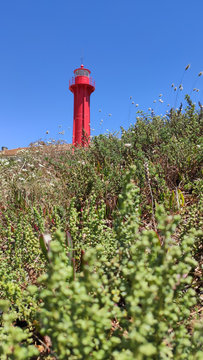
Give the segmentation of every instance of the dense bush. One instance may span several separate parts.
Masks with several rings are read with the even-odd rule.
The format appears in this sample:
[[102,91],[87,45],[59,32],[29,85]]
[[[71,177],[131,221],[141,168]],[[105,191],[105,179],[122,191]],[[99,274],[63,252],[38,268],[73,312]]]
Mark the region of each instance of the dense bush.
[[[111,134],[107,136],[101,135],[93,139],[90,148],[58,151],[56,146],[43,146],[24,151],[15,158],[3,159],[0,164],[1,180],[0,203],[0,294],[2,311],[0,317],[0,359],[7,359],[121,359],[201,359],[202,329],[200,325],[202,294],[201,286],[202,270],[202,209],[202,115],[187,97],[188,105],[184,112],[171,110],[169,115],[163,117],[141,113],[135,124],[126,131],[122,128],[121,137]],[[41,354],[36,355],[37,348]]]

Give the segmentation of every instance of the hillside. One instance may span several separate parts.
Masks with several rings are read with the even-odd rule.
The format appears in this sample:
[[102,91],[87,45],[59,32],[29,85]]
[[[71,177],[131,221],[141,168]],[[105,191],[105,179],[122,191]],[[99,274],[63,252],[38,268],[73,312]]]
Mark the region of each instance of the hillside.
[[170,115],[158,116],[140,113],[136,123],[127,130],[121,129],[121,134],[102,135],[94,137],[89,148],[66,149],[56,145],[33,147],[20,151],[17,157],[0,157],[0,309],[0,359],[54,359],[105,359],[109,360],[182,359],[201,359],[202,330],[201,319],[202,293],[202,199],[203,187],[202,172],[203,146],[203,109],[201,105],[197,109],[187,96],[187,107],[178,111],[171,109]]

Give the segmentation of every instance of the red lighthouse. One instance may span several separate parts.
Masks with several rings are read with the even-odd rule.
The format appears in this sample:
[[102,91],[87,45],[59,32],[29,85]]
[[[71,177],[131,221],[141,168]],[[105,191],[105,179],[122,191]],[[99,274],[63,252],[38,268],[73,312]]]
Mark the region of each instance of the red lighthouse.
[[95,82],[90,76],[90,70],[84,68],[84,65],[80,65],[82,66],[74,71],[74,77],[69,82],[69,88],[74,95],[74,104],[73,127],[73,137],[72,141],[73,145],[78,146],[88,146],[90,139],[90,97],[91,93],[95,90]]

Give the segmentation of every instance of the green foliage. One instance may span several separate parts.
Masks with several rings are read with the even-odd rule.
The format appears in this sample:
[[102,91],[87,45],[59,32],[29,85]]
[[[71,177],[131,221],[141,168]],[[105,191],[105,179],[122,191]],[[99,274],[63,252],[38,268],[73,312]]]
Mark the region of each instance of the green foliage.
[[67,257],[63,247],[63,235],[57,232],[50,246],[50,258],[51,262],[47,274],[42,277],[41,281],[46,284],[45,289],[41,291],[40,297],[43,301],[42,308],[39,314],[39,317],[43,333],[51,336],[54,351],[59,359],[88,359],[90,355],[95,359],[106,359],[110,358],[112,343],[116,340],[113,338],[109,338],[111,329],[111,319],[116,315],[116,310],[108,292],[108,287],[104,285],[107,280],[107,276],[103,273],[94,271],[94,263],[97,261],[95,252],[90,250],[85,254],[84,261],[83,271],[79,273],[75,279],[73,277],[73,268],[68,263]]
[[[134,187],[133,182],[127,183],[120,201],[120,212],[115,225],[116,237],[118,249],[110,261],[106,257],[105,250],[102,245],[98,245],[86,253],[82,269],[74,279],[72,266],[68,265],[68,259],[63,247],[64,239],[62,233],[57,232],[54,239],[50,245],[50,261],[47,274],[42,277],[41,282],[47,285],[40,295],[43,301],[39,315],[43,333],[51,336],[53,343],[53,349],[59,359],[125,359],[158,359],[192,359],[200,350],[200,344],[195,332],[192,336],[188,329],[190,309],[196,303],[195,291],[188,287],[193,282],[189,272],[198,264],[189,256],[194,239],[190,236],[185,236],[180,246],[174,242],[173,235],[180,220],[180,216],[172,217],[166,215],[162,207],[157,207],[157,220],[159,235],[150,230],[138,231],[139,218],[139,202],[138,189]],[[111,323],[114,319],[118,319],[118,328],[113,332]]]
[[32,345],[30,345],[32,341],[31,334],[28,330],[23,331],[20,327],[12,325],[15,319],[15,315],[7,313],[9,304],[4,301],[0,301],[0,309],[5,311],[2,319],[2,323],[0,329],[0,360],[25,360],[29,359],[33,356],[38,354],[38,350]]
[[[121,129],[121,137],[116,134],[103,135],[93,138],[89,148],[83,149],[66,150],[55,146],[35,147],[21,153],[15,158],[0,162],[1,187],[0,196],[0,298],[4,301],[9,301],[9,309],[2,308],[0,330],[0,359],[35,359],[36,345],[44,349],[40,357],[46,359],[104,359],[111,360],[136,359],[140,360],[151,359],[201,359],[202,328],[201,324],[202,244],[202,142],[202,111],[197,110],[188,96],[185,112],[172,110],[166,117],[139,113],[136,123],[127,130]],[[52,345],[47,346],[43,336],[51,337]]]

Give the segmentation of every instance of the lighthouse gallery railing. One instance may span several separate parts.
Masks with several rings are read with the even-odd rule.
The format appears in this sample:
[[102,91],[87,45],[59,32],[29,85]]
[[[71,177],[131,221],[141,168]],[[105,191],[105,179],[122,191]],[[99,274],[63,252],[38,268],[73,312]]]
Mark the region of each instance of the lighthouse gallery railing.
[[[95,80],[91,77],[87,78],[89,79],[89,84],[95,87]],[[69,82],[69,86],[76,84],[75,83],[75,77],[72,77],[71,81],[70,79]]]

